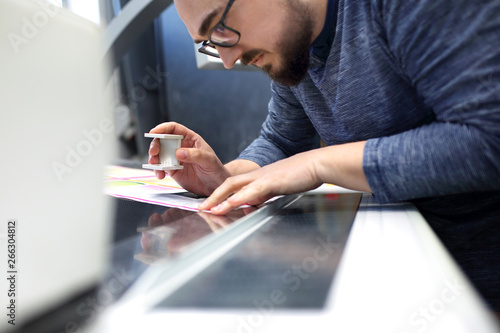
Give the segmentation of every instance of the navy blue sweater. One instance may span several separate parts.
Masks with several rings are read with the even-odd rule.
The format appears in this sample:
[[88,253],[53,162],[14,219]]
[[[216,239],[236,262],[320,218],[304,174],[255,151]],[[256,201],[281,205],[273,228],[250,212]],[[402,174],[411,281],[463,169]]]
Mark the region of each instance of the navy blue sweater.
[[305,79],[296,87],[286,87],[273,82],[269,113],[259,137],[238,157],[254,161],[262,166],[317,146],[317,133],[327,145],[368,140],[364,151],[363,168],[375,198],[381,203],[409,201],[415,204],[493,309],[500,309],[500,1],[434,0],[382,0],[350,1],[338,0],[335,7],[333,24],[329,27],[332,38],[329,52],[311,52],[310,68]]

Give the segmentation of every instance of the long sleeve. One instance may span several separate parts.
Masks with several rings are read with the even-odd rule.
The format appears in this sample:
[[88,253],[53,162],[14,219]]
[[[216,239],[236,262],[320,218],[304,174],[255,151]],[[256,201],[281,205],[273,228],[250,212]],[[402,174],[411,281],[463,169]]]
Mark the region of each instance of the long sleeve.
[[293,94],[289,89],[273,82],[271,86],[272,92],[272,97],[269,103],[268,110],[268,115],[261,129],[261,135],[247,148],[240,154],[239,158],[244,159],[251,160],[262,166],[272,163],[295,154],[315,148],[319,146],[319,139],[314,128],[302,107]]
[[390,0],[378,2],[378,8],[381,37],[406,80],[413,86],[426,105],[430,107],[435,115],[435,122],[397,134],[368,140],[364,154],[364,172],[378,202],[388,202],[469,192],[500,190],[500,1],[410,1]]

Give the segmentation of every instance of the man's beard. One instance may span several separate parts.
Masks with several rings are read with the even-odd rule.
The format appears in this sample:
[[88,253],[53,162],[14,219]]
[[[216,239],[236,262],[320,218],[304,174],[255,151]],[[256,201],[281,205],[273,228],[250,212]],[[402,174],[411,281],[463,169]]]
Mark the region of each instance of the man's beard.
[[[299,8],[298,4],[290,4],[290,14],[287,21],[290,25],[284,30],[284,34],[280,40],[277,48],[279,51],[280,64],[275,68],[270,64],[264,65],[261,69],[268,74],[272,80],[287,86],[294,86],[300,83],[307,73],[309,65],[309,55],[313,30],[313,23],[307,7]],[[254,58],[265,51],[256,49],[245,52],[242,56],[241,59],[242,64],[246,65],[251,62]]]

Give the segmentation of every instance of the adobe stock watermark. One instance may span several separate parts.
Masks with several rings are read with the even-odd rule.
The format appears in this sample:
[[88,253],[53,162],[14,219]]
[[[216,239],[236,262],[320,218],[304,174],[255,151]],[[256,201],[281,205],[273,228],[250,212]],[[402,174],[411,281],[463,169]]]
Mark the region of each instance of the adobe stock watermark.
[[53,333],[78,333],[83,332],[82,328],[88,324],[90,324],[96,320],[97,316],[116,300],[116,296],[122,294],[125,289],[129,287],[136,277],[132,275],[123,268],[115,268],[111,273],[111,275],[103,287],[97,292],[95,296],[89,296],[77,305],[75,311],[78,317],[84,318],[78,322],[73,320],[66,322],[62,331],[52,332]]
[[[83,138],[75,145],[65,145],[66,152],[64,160],[60,161],[54,161],[51,166],[54,173],[60,182],[64,181],[64,176],[71,173],[82,164],[85,158],[92,154],[95,148],[99,146],[103,143],[105,136],[113,132],[115,128],[114,123],[111,119],[105,118],[101,120],[96,128],[84,129],[82,131]],[[167,73],[161,71],[160,67],[158,64],[155,69],[148,66],[145,69],[147,73],[143,78],[140,84],[136,85],[127,96],[131,106],[135,106],[146,99],[147,94],[146,90],[157,89],[167,76]],[[115,108],[114,113],[114,119],[126,118],[124,112],[128,112],[124,108]]]
[[61,8],[52,1],[47,2],[39,0],[32,0],[32,2],[37,4],[41,9],[37,11],[30,17],[22,17],[20,26],[17,32],[11,31],[6,35],[15,54],[19,54],[23,45],[26,45],[38,35],[43,28],[47,26],[52,18],[55,17]]
[[424,304],[418,307],[408,318],[408,324],[413,328],[410,330],[400,331],[400,333],[406,333],[415,332],[422,333],[428,330],[429,326],[440,319],[438,318],[443,315],[451,304],[455,302],[466,290],[466,287],[455,280],[446,279],[444,282],[444,286],[436,296]]
[[158,89],[165,80],[168,74],[160,69],[160,65],[156,65],[156,69],[146,65],[145,70],[147,73],[143,78],[140,84],[136,84],[128,93],[126,96],[129,103],[129,106],[135,108],[139,103],[144,101],[147,97],[147,92],[153,90]]
[[82,130],[83,139],[78,142],[75,146],[66,145],[65,149],[66,151],[64,162],[60,162],[56,161],[52,162],[52,168],[54,173],[61,183],[63,180],[63,176],[67,174],[71,174],[76,168],[80,166],[83,161],[84,157],[91,155],[95,148],[102,144],[106,135],[112,133],[114,129],[114,125],[111,119],[104,118],[99,123],[98,128],[86,129]]
[[319,237],[316,240],[317,244],[311,256],[305,258],[298,264],[293,265],[281,275],[281,280],[284,285],[283,289],[275,289],[271,291],[268,298],[260,301],[254,300],[253,304],[256,309],[244,317],[239,317],[238,320],[239,321],[236,333],[253,333],[253,331],[263,325],[265,318],[273,314],[276,307],[284,303],[287,299],[284,289],[287,289],[291,292],[297,291],[301,287],[302,283],[310,277],[312,273],[318,269],[321,262],[328,260],[340,246],[340,244],[332,242],[329,235],[326,240]]

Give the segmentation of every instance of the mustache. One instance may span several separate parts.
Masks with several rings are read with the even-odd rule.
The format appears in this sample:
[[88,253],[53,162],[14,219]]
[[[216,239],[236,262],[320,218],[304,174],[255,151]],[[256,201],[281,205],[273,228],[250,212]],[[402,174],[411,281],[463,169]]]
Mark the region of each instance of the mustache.
[[241,56],[240,61],[242,64],[243,65],[247,65],[256,57],[260,54],[263,53],[265,53],[264,50],[257,49],[253,49],[246,52]]

